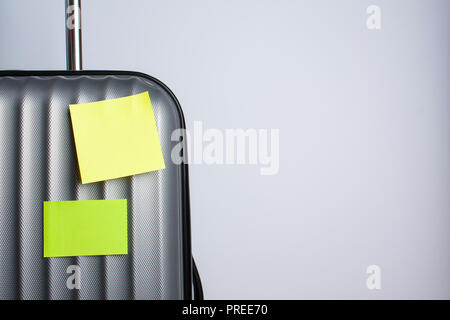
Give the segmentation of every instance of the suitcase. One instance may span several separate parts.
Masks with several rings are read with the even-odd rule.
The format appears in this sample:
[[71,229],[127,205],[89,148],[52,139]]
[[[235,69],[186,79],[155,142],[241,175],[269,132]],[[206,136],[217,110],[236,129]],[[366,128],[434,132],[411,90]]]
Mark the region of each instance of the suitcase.
[[[171,91],[159,80],[141,73],[121,71],[0,71],[0,299],[202,299],[202,293],[200,280],[191,254],[188,164],[174,164],[171,160],[171,150],[178,141],[171,141],[172,130],[185,128],[185,122],[179,102]],[[68,104],[90,102],[121,97],[139,93],[148,91],[151,99],[166,167],[162,170],[90,184],[81,184],[79,174]],[[64,257],[43,258],[43,201],[106,199],[115,199],[126,198],[128,202],[128,255]],[[81,68],[81,29],[67,31],[68,47],[68,64],[70,68]],[[80,288],[69,287],[68,282],[74,268],[79,268]],[[67,1],[67,5],[79,6],[78,1]],[[191,285],[194,277],[194,291]]]

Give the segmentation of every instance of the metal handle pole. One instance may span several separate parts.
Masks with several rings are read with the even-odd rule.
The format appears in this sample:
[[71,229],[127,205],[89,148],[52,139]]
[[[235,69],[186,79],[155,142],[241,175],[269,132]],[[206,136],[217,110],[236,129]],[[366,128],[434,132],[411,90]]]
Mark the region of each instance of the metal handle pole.
[[65,11],[66,33],[66,56],[67,70],[82,70],[82,43],[81,20],[81,0],[65,0]]

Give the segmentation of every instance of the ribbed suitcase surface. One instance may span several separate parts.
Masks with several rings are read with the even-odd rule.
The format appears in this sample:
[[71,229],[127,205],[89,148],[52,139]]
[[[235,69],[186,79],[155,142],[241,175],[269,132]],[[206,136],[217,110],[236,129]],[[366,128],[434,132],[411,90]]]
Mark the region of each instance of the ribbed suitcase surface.
[[[173,164],[170,157],[172,148],[177,142],[171,142],[171,134],[173,130],[184,127],[184,120],[176,99],[161,83],[149,77],[130,73],[61,72],[57,74],[35,72],[30,74],[0,74],[0,299],[185,299],[190,287],[190,250],[186,204],[188,200],[184,189],[187,182],[183,166]],[[166,166],[163,170],[103,182],[81,185],[68,106],[72,103],[83,103],[116,98],[144,92],[148,91],[151,98]],[[128,198],[129,255],[119,256],[100,256],[43,258],[43,201],[102,199],[115,199]],[[66,282],[69,276],[67,269],[71,264],[80,266],[81,289],[68,289]]]

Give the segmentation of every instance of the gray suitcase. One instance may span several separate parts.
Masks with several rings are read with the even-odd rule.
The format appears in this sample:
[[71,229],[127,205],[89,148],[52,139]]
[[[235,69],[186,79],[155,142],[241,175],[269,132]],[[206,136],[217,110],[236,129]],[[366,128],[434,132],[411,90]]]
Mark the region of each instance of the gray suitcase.
[[[175,96],[165,85],[156,79],[141,73],[110,71],[1,71],[0,76],[0,299],[191,299],[193,265],[191,253],[188,172],[187,164],[176,165],[171,160],[171,150],[178,141],[171,141],[171,133],[176,129],[184,128],[185,124],[181,108]],[[90,184],[81,184],[79,174],[68,105],[116,98],[144,92],[148,91],[151,99],[166,166],[164,170]],[[43,201],[103,199],[113,199],[128,198],[128,255],[43,258]],[[79,266],[80,288],[70,288],[67,283],[72,266]],[[202,297],[198,275],[194,265],[194,294],[197,299]],[[68,45],[69,51],[68,65],[74,62],[72,48]],[[73,33],[68,31],[69,42],[73,44]]]

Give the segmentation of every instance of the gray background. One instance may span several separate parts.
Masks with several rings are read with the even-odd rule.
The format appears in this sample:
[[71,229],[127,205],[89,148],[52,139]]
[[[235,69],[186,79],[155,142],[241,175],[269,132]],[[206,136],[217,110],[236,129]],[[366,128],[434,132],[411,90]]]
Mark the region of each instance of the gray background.
[[[193,251],[202,275],[206,298],[289,298],[450,298],[449,108],[450,102],[450,1],[324,0],[319,1],[257,0],[85,1],[83,5],[84,69],[112,69],[141,71],[161,79],[175,92],[183,107],[190,128],[195,120],[202,120],[206,128],[280,128],[280,173],[274,176],[261,176],[257,166],[192,165],[191,171]],[[0,69],[65,69],[64,26],[64,0],[2,0],[0,6]],[[380,5],[382,12],[382,30],[372,32],[366,28],[366,7],[371,4]],[[378,264],[382,270],[382,290],[369,291],[366,287],[366,266]]]

